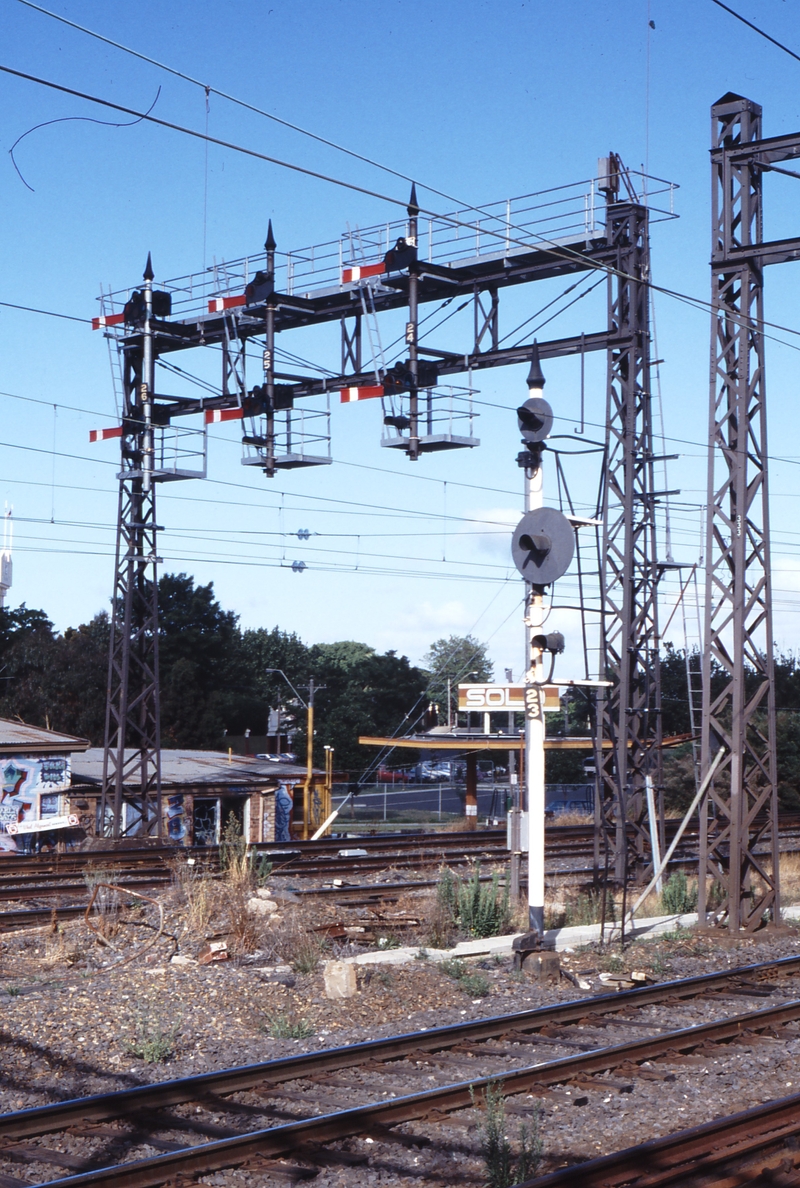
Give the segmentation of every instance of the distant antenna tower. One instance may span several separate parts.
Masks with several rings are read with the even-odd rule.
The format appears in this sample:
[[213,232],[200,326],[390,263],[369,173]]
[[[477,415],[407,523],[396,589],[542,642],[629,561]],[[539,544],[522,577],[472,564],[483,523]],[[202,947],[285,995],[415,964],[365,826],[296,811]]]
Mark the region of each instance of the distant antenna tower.
[[3,527],[3,539],[2,554],[0,554],[0,608],[4,608],[6,595],[12,584],[12,556],[13,526],[12,517],[13,509],[6,506]]

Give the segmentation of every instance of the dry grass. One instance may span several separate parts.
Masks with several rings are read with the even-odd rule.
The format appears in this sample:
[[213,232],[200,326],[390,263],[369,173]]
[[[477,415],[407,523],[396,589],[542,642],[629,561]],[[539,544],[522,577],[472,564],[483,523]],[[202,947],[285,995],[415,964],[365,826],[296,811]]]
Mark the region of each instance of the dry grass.
[[188,931],[195,936],[203,938],[219,905],[219,883],[212,876],[209,868],[204,864],[197,862],[190,864],[180,857],[172,865],[173,880],[179,903],[183,904],[185,921]]
[[800,902],[800,854],[794,853],[786,853],[780,855],[780,877],[781,899],[786,904],[795,904]]
[[584,813],[576,811],[567,812],[555,814],[548,823],[554,826],[579,826],[592,827],[594,822],[594,817],[592,813]]
[[260,947],[264,950],[269,959],[278,964],[288,964],[299,974],[313,973],[330,947],[330,943],[324,934],[312,930],[320,924],[318,913],[302,904],[291,904],[279,923],[262,931]]
[[94,942],[82,921],[79,925],[66,923],[57,923],[52,931],[45,940],[45,950],[44,961],[47,966],[54,966],[65,964],[70,967],[74,966],[86,957],[88,949]]
[[[637,918],[649,918],[665,914],[663,909],[660,893],[654,888],[636,911]],[[630,902],[635,903],[640,892],[638,889],[630,892]]]

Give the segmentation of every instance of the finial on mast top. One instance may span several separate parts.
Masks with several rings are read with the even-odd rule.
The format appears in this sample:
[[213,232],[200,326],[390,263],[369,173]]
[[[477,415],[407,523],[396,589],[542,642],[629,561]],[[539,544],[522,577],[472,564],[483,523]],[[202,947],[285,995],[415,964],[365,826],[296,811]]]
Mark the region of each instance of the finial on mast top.
[[546,382],[540,363],[538,343],[534,340],[531,356],[531,361],[530,368],[527,379],[527,384],[530,390],[537,390],[541,392]]

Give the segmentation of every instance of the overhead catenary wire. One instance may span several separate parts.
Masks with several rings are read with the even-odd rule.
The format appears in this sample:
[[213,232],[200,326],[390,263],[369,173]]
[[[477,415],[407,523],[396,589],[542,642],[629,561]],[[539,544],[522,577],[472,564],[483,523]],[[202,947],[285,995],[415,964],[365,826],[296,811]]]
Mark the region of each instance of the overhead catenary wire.
[[[289,121],[191,76],[130,47],[64,17],[28,0],[18,0],[24,5],[100,41],[141,60],[204,90],[206,96],[212,94],[274,122],[326,146],[398,178],[411,183],[414,179],[410,176]],[[425,189],[449,200],[458,201],[450,196],[427,185]]]
[[[408,199],[400,199],[260,152],[198,131],[52,81],[0,64],[0,72],[128,114],[176,132],[223,147],[286,169],[405,208],[408,203]],[[543,244],[550,254],[589,269],[599,270],[626,280],[636,280],[677,299],[706,310],[713,307],[710,302],[655,285],[649,280],[629,276],[605,262],[596,260],[586,253],[563,245],[555,246],[546,237],[528,229],[527,233]],[[522,241],[510,235],[511,227],[502,221],[501,229],[484,228],[485,234],[516,246],[531,247],[530,240]],[[419,206],[420,213],[472,231],[472,224],[451,214],[444,214]],[[730,316],[744,326],[752,324],[750,316]],[[781,327],[791,334],[800,332]],[[481,213],[481,207],[470,207],[477,212]]]
[[754,23],[750,21],[720,0],[712,0],[717,6],[725,10],[742,23],[751,29],[796,60],[800,63],[800,56],[784,44],[780,42]]

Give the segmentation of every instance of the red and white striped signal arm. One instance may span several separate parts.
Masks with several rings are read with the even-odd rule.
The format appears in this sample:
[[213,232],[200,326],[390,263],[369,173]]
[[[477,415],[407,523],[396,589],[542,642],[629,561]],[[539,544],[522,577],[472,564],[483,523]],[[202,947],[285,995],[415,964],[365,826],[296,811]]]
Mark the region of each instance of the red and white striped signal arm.
[[224,409],[205,409],[205,424],[211,424],[244,419],[244,413],[242,407],[236,407]]
[[104,315],[92,318],[92,330],[96,330],[105,327],[119,325],[124,323],[124,313]]
[[243,294],[238,296],[222,297],[208,299],[208,313],[219,313],[231,308],[243,307],[247,301]]
[[382,261],[378,263],[354,266],[348,268],[344,268],[342,272],[342,283],[352,283],[369,277],[383,274],[385,271],[385,263]]
[[93,443],[109,439],[122,437],[123,432],[122,425],[108,428],[95,430],[91,430],[89,434],[89,442]]
[[383,385],[373,385],[371,386],[351,387],[340,390],[340,399],[342,403],[354,402],[366,399],[381,397],[385,394]]

